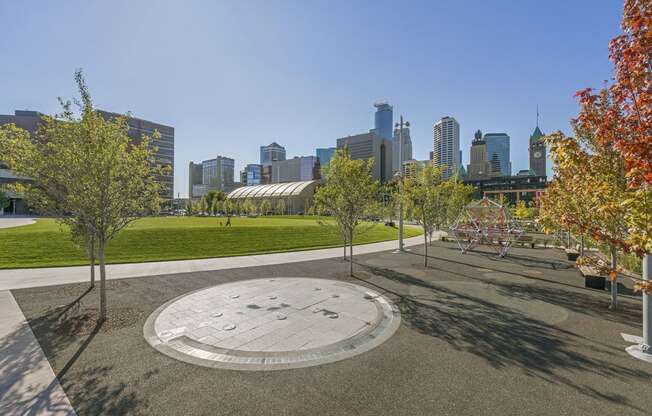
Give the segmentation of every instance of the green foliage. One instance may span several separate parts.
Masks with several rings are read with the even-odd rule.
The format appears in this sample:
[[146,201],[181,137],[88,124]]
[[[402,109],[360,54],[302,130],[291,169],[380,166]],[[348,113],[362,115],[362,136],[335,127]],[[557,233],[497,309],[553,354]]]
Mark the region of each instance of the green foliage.
[[272,209],[271,203],[268,199],[264,199],[260,204],[260,211],[261,215],[266,215],[270,213]]
[[285,201],[282,199],[278,199],[276,202],[275,207],[275,211],[276,215],[283,215],[285,214],[286,206]]
[[[373,165],[373,158],[368,161],[350,159],[347,149],[338,149],[328,164],[328,175],[325,184],[317,189],[314,199],[319,211],[332,216],[345,245],[352,242],[358,227],[374,206],[378,193],[379,186],[378,182],[373,180],[371,174],[371,169]],[[352,275],[352,256],[351,254],[349,271]]]

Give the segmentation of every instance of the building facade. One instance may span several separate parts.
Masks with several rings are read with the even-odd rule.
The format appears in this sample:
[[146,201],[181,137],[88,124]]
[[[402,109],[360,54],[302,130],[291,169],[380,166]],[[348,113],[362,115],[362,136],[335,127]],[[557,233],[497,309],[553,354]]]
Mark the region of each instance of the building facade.
[[228,192],[232,190],[234,185],[234,181],[235,166],[234,159],[222,156],[218,156],[214,159],[206,160],[202,162],[202,183],[210,188]]
[[505,133],[488,133],[484,135],[484,140],[486,144],[488,161],[491,165],[492,173],[496,175],[507,176],[511,176],[510,147],[510,137]]
[[337,139],[337,148],[347,148],[352,159],[361,159],[365,161],[374,158],[374,164],[372,168],[372,177],[382,183],[389,182],[392,178],[393,144],[391,140],[381,138],[374,131],[370,132],[341,138]]
[[258,164],[247,164],[244,169],[244,173],[245,173],[241,179],[242,186],[251,186],[260,185],[262,180],[262,165]]
[[542,139],[544,135],[537,125],[533,133],[529,139],[529,165],[531,170],[538,176],[547,176],[547,149],[545,144]]
[[[149,137],[149,146],[155,150],[154,155],[155,163],[169,168],[169,172],[165,175],[158,177],[163,189],[160,196],[164,199],[171,200],[174,198],[174,149],[175,141],[174,136],[175,132],[173,127],[133,117],[128,117],[126,121],[129,127],[128,133],[134,143],[139,143],[144,135]],[[122,115],[98,109],[98,112],[106,121]],[[156,139],[152,138],[155,131],[159,133],[160,137]]]
[[475,134],[472,143],[470,153],[470,162],[467,167],[467,175],[468,179],[478,179],[489,178],[491,171],[491,166],[488,160],[486,142],[483,138],[482,133],[479,129]]
[[260,165],[270,165],[274,161],[281,161],[286,160],[286,151],[284,147],[275,142],[273,142],[266,146],[260,146]]
[[278,161],[272,162],[271,169],[271,183],[278,183],[293,182],[308,181],[320,179],[320,164],[319,159],[315,156],[304,156],[300,157],[296,157],[282,161]]
[[479,199],[485,197],[499,199],[503,196],[510,205],[515,205],[518,201],[522,200],[528,203],[538,204],[539,198],[545,191],[547,184],[546,176],[526,175],[521,176],[504,176],[482,179],[468,179],[464,180],[464,184],[471,185],[475,188],[474,199]]
[[384,139],[392,139],[393,121],[393,107],[384,101],[374,103],[374,106],[376,109],[374,120],[374,132],[380,137]]
[[[397,172],[401,164],[407,161],[412,160],[412,143],[410,135],[410,127],[403,127],[401,134],[399,127],[394,129],[393,142],[392,172]],[[400,142],[401,144],[400,137],[402,134],[402,149],[399,148]],[[402,154],[402,160],[401,157],[401,152]]]
[[444,177],[449,177],[458,171],[461,164],[460,156],[459,123],[452,117],[446,116],[436,122],[433,128],[433,163],[437,166],[445,166]]
[[198,164],[191,162],[189,164],[189,187],[188,194],[189,198],[195,198],[200,196],[198,195],[194,195],[193,190],[194,186],[203,184],[203,169],[202,164]]
[[317,148],[316,151],[316,156],[319,160],[320,165],[322,168],[328,165],[328,164],[333,156],[336,149],[335,147],[331,147],[327,148]]

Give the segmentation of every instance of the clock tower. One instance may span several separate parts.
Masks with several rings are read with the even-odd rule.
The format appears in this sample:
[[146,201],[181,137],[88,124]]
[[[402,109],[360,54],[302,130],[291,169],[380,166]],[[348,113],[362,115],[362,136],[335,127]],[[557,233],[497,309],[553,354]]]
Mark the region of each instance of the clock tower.
[[539,128],[538,123],[535,129],[529,140],[529,165],[531,170],[538,176],[546,176],[546,162],[547,158],[546,151],[546,146],[542,139],[544,135]]

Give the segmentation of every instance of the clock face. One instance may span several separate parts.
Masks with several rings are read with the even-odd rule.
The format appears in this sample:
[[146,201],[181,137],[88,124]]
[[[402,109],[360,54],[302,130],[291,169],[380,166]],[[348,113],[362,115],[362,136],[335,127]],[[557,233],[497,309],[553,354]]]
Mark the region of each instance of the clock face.
[[540,158],[542,155],[543,154],[539,151],[535,151],[533,155],[536,158]]

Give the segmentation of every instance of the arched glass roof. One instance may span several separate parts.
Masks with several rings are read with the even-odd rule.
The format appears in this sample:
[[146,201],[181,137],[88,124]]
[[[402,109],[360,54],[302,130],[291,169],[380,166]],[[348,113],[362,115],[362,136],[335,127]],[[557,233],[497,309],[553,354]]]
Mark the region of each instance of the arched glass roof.
[[241,187],[234,190],[227,195],[227,198],[232,199],[263,198],[285,197],[296,196],[301,196],[314,189],[319,181],[315,180],[307,181],[283,183]]

